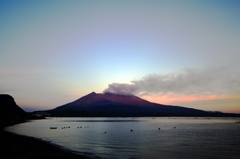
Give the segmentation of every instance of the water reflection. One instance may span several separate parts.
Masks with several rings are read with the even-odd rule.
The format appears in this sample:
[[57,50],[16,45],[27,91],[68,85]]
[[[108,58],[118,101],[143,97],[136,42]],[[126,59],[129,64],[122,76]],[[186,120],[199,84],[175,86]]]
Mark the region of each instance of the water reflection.
[[[239,149],[240,133],[239,135],[240,125],[235,123],[238,119],[234,118],[168,118],[170,117],[160,118],[154,118],[156,119],[148,118],[50,118],[46,120],[40,120],[9,127],[7,130],[30,136],[38,137],[80,153],[90,154],[94,154],[101,157],[109,159],[122,159],[131,158],[146,159],[167,158],[171,159],[180,158],[238,158],[240,155]],[[49,127],[71,127],[67,129],[56,129],[50,130]]]
[[148,122],[148,120],[63,120],[60,122]]

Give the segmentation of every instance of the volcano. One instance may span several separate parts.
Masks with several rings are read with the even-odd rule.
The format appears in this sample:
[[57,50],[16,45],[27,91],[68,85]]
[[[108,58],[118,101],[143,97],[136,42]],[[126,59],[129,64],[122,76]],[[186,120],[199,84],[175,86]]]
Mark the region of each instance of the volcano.
[[93,92],[76,100],[70,103],[60,106],[48,111],[53,116],[68,116],[66,117],[72,116],[95,117],[120,117],[155,116],[209,116],[209,112],[201,110],[190,108],[182,107],[180,106],[164,105],[150,102],[133,95],[127,95],[111,93],[106,93],[102,94]]

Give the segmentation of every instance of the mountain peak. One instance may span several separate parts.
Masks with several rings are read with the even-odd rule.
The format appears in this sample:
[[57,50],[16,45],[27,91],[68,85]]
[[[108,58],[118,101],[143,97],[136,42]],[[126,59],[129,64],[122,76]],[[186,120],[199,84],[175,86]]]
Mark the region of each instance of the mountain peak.
[[63,112],[66,116],[69,113],[73,115],[75,113],[81,116],[170,116],[168,115],[180,116],[178,115],[184,116],[193,115],[198,116],[209,115],[205,111],[182,107],[176,106],[170,106],[153,103],[136,96],[127,94],[120,94],[109,92],[101,93],[97,93],[93,92],[89,94],[82,97],[77,100],[67,104],[58,107],[52,110],[52,112],[57,114]]
[[99,93],[92,92],[92,93],[86,95],[72,102],[56,108],[54,109],[62,109],[60,110],[67,109],[74,109],[78,110],[89,107],[100,105],[107,105],[111,104],[112,105],[123,105],[145,107],[151,107],[152,105],[153,104],[149,102],[133,95],[125,94],[119,94],[108,92],[103,94]]
[[14,100],[15,99],[11,96],[6,94],[0,94],[0,117],[5,117],[15,115],[21,115],[19,116],[25,115],[24,109],[23,111],[19,106],[18,106]]

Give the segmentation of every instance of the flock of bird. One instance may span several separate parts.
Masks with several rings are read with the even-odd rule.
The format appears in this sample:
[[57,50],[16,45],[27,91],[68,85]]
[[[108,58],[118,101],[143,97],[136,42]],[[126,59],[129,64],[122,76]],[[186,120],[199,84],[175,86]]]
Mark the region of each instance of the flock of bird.
[[[86,127],[80,126],[76,127],[79,128],[89,128],[89,126],[84,126]],[[62,129],[70,128],[70,126],[66,127],[62,127]],[[57,129],[57,127],[50,127],[50,129]],[[161,128],[158,128],[158,130],[161,130]],[[130,131],[133,132],[132,128]],[[108,132],[103,132],[106,134]],[[176,129],[176,127],[173,128]]]

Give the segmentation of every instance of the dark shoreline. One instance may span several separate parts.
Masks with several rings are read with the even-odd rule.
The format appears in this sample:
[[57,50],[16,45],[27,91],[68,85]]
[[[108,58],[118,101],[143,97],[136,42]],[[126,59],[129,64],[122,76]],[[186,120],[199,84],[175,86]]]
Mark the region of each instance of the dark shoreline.
[[4,128],[10,126],[17,124],[19,124],[28,121],[16,121],[12,122],[1,122],[0,127],[0,153],[1,159],[38,159],[46,158],[57,159],[61,158],[64,159],[68,158],[73,159],[89,159],[91,158],[83,155],[81,155],[75,154],[74,152],[62,149],[62,148],[56,145],[54,145],[46,141],[41,140],[36,138],[20,135],[5,131]]

